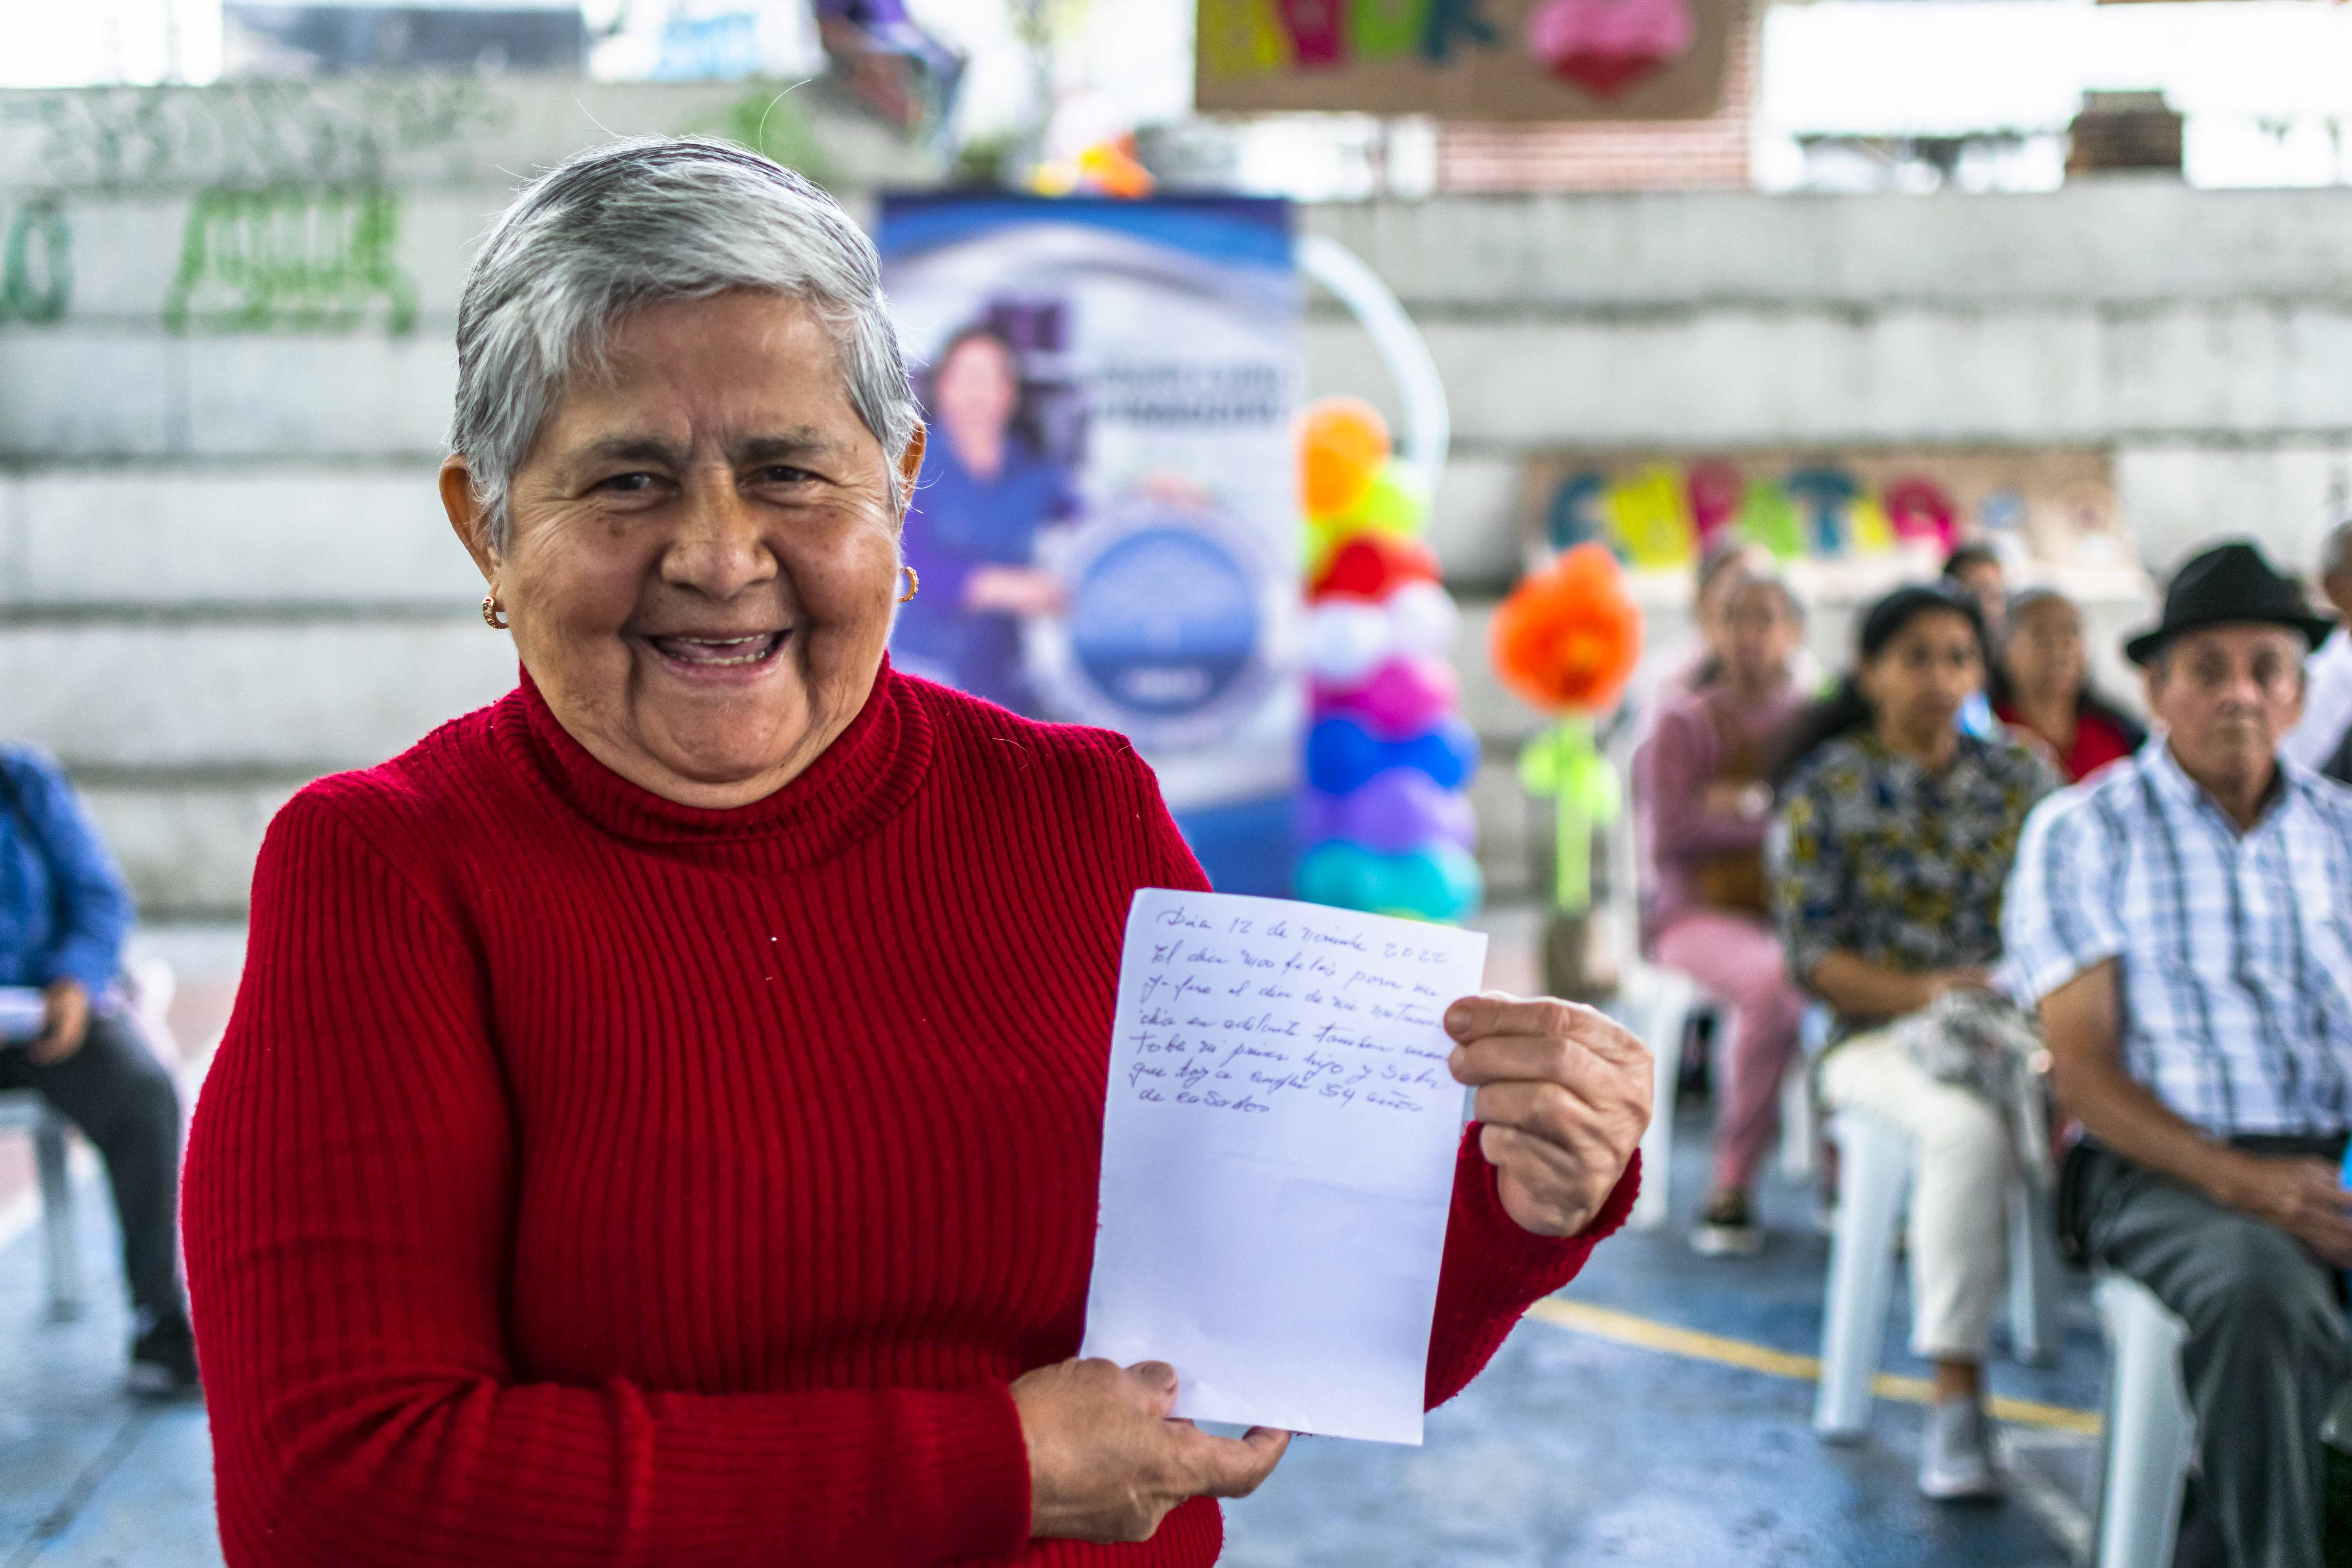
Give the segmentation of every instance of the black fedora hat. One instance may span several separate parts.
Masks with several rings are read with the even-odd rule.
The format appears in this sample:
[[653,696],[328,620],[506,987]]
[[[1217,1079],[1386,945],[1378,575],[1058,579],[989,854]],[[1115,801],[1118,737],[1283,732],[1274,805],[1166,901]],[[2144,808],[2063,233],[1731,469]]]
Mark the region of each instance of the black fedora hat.
[[2252,623],[2279,625],[2301,631],[2315,647],[2334,629],[2334,622],[2311,614],[2295,584],[2277,572],[2252,542],[2224,542],[2203,551],[2182,564],[2168,587],[2160,624],[2127,640],[2124,652],[2135,664],[2147,665],[2168,640],[2183,632],[2220,625]]

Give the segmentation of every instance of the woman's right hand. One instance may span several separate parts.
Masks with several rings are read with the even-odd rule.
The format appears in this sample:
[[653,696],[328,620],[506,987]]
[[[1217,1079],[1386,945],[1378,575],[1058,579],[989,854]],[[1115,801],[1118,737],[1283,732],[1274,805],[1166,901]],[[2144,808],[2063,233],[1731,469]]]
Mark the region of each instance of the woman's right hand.
[[1241,1440],[1211,1436],[1186,1421],[1169,1418],[1177,1391],[1177,1375],[1168,1364],[1150,1361],[1125,1369],[1100,1358],[1067,1361],[1029,1372],[1010,1385],[1026,1441],[1032,1480],[1032,1535],[1105,1543],[1146,1542],[1168,1512],[1192,1496],[1244,1497],[1255,1489],[1283,1457],[1290,1433],[1255,1426]]

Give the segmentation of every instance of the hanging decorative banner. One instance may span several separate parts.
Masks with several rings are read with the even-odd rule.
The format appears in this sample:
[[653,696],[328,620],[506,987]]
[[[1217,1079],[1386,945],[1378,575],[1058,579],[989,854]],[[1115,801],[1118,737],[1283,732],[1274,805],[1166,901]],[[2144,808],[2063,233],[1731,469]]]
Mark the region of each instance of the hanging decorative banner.
[[1864,448],[1844,451],[1754,450],[1692,458],[1633,452],[1546,453],[1528,458],[1522,476],[1522,536],[1530,566],[1584,542],[1603,543],[1631,566],[1650,570],[1686,569],[1719,533],[1737,532],[1787,560],[1857,558],[1908,552],[1937,561],[1961,539],[2009,540],[2020,556],[2059,565],[2099,567],[2126,564],[2133,556],[2123,533],[2109,452],[2097,447],[2005,448]]
[[897,664],[1034,717],[1120,730],[1155,768],[1170,808],[1220,891],[1288,894],[1306,694],[1296,668],[1299,524],[1291,432],[1299,373],[1300,294],[1288,206],[1262,198],[1045,199],[992,195],[886,196],[877,237],[888,294],[925,409],[929,437],[902,546],[922,585],[899,614],[890,646]]
[[1733,31],[1748,25],[1744,0],[1198,0],[1195,103],[1200,111],[1347,111],[1486,121],[1675,120],[1706,118],[1717,109]]

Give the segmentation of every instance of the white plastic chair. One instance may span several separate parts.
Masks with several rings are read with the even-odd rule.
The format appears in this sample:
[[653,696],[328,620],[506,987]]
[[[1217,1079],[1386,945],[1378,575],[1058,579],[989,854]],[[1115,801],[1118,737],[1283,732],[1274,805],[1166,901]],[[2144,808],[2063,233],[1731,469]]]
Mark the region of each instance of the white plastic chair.
[[1644,965],[1630,971],[1623,981],[1630,1004],[1619,1020],[1642,1038],[1652,1053],[1654,1065],[1654,1107],[1651,1121],[1641,1138],[1642,1185],[1628,1220],[1634,1230],[1654,1230],[1666,1225],[1670,1215],[1675,1091],[1678,1084],[1683,1043],[1690,1017],[1704,1003],[1696,985],[1680,972]]
[[[79,1317],[87,1300],[75,1235],[75,1195],[68,1162],[69,1125],[37,1090],[0,1091],[0,1132],[22,1131],[33,1138],[40,1200],[50,1320],[62,1322]],[[125,965],[130,983],[127,1000],[133,1016],[152,1045],[177,1058],[166,1016],[176,991],[176,974],[168,963],[157,957],[133,959]]]
[[2193,1455],[2195,1420],[2180,1374],[2180,1352],[2189,1334],[2186,1325],[2145,1285],[2125,1274],[2103,1273],[2093,1289],[2110,1351],[2104,1416],[2103,1456],[2092,1541],[2094,1568],[2168,1568],[2172,1560],[2184,1490]]
[[[1621,1020],[1640,1036],[1653,1052],[1654,1110],[1642,1139],[1643,1185],[1628,1221],[1632,1229],[1654,1230],[1667,1225],[1671,1213],[1674,1114],[1685,1039],[1693,1016],[1718,1005],[1688,977],[1676,971],[1645,965],[1627,975],[1626,987],[1634,999]],[[1781,1132],[1778,1161],[1782,1173],[1798,1180],[1812,1175],[1819,1127],[1814,1115],[1806,1051],[1794,1056],[1781,1083]],[[1737,1015],[1727,1010],[1717,1012],[1720,1028],[1737,1030]],[[1717,1052],[1718,1059],[1728,1059],[1733,1043],[1727,1036]]]
[[[1845,1111],[1830,1118],[1828,1131],[1840,1149],[1839,1205],[1832,1231],[1821,1384],[1814,1419],[1815,1431],[1832,1441],[1857,1440],[1866,1428],[1895,1276],[1894,1242],[1913,1173],[1911,1141],[1895,1125],[1865,1112]],[[2021,1180],[2009,1193],[2010,1303],[2013,1352],[2021,1363],[2046,1363],[2057,1351],[2061,1271],[2049,1217]]]
[[67,1163],[68,1125],[38,1093],[28,1089],[0,1092],[0,1131],[24,1131],[33,1138],[42,1211],[44,1245],[48,1289],[48,1314],[52,1321],[64,1321],[79,1317],[84,1303],[83,1285],[75,1239],[74,1196]]

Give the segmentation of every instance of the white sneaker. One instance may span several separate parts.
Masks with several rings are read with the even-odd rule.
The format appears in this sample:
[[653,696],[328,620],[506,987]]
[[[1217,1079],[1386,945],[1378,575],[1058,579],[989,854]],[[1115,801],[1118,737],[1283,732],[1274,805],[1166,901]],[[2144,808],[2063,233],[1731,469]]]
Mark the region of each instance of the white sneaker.
[[2001,1496],[2001,1483],[1992,1457],[1989,1425],[1977,1401],[1961,1398],[1935,1403],[1928,1407],[1918,1483],[1922,1494],[1939,1501],[1990,1500]]

